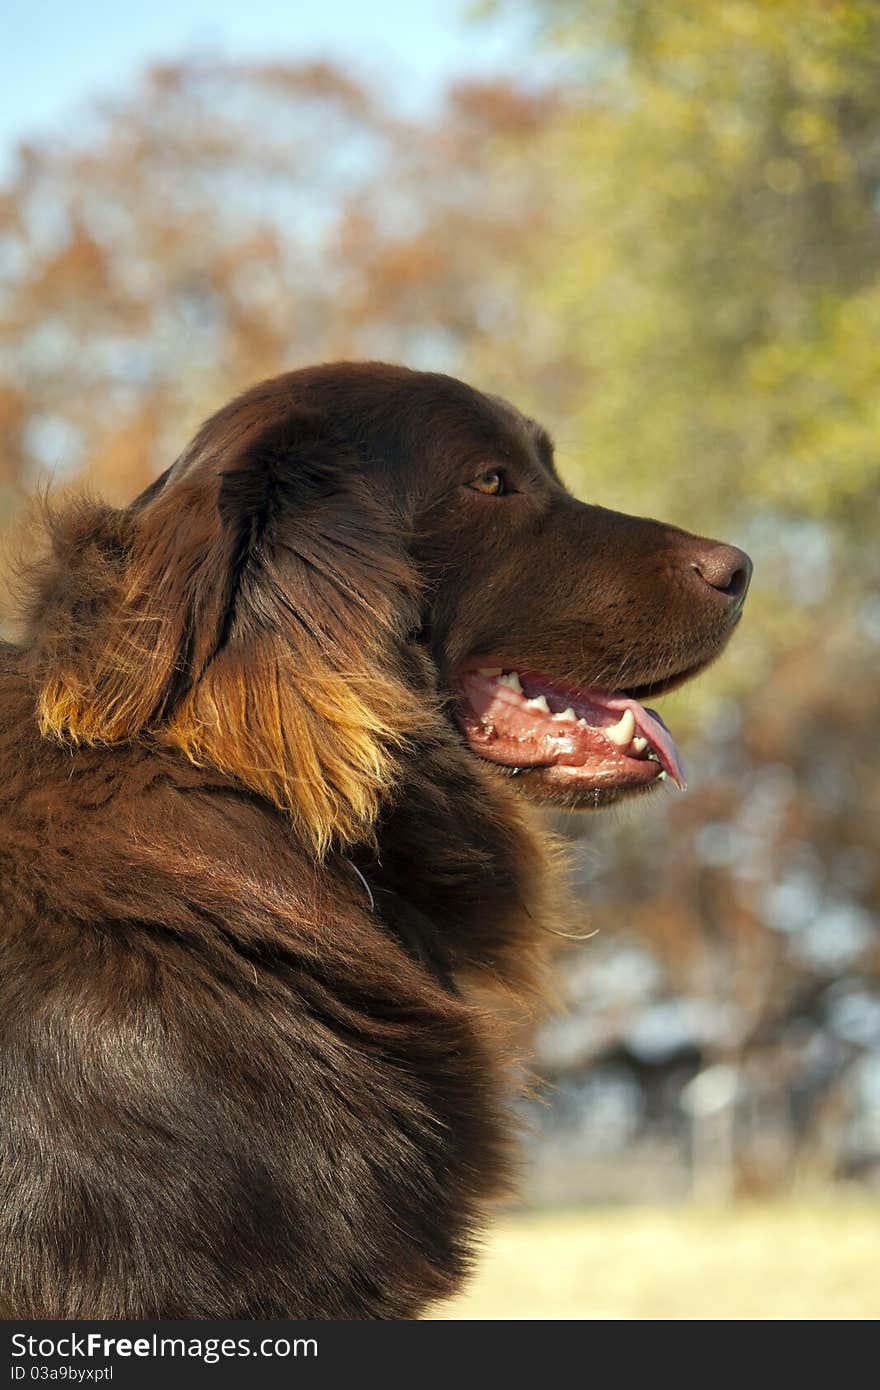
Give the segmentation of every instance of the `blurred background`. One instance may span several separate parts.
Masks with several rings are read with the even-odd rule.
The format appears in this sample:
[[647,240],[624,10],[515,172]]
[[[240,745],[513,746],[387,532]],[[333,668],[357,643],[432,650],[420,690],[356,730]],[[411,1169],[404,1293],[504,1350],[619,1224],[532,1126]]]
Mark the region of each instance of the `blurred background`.
[[454,1317],[877,1317],[876,1258],[880,1184],[880,546],[880,9],[875,0],[669,0],[515,0],[463,9],[459,4],[176,0],[133,9],[38,0],[7,16],[0,127],[0,547],[22,550],[27,500],[42,483],[82,483],[123,504],[173,459],[201,419],[254,379],[321,359],[374,356],[453,373],[511,399],[550,426],[567,481],[585,499],[662,518],[745,546],[757,563],[746,619],[721,664],[661,707],[686,752],[691,788],[618,813],[554,822],[572,841],[585,940],[566,950],[558,978],[566,1006],[541,1029],[523,1168],[524,1214],[509,1214]]

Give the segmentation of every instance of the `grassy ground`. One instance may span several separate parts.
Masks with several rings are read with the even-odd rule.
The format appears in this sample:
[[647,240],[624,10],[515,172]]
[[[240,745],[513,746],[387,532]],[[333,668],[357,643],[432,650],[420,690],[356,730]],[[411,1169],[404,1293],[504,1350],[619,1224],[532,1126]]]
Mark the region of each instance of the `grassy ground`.
[[738,1206],[726,1210],[693,1207],[662,1209],[619,1208],[513,1217],[497,1225],[474,1278],[462,1296],[437,1310],[436,1317],[451,1319],[874,1319],[880,1317],[880,1204],[818,1203],[814,1205]]

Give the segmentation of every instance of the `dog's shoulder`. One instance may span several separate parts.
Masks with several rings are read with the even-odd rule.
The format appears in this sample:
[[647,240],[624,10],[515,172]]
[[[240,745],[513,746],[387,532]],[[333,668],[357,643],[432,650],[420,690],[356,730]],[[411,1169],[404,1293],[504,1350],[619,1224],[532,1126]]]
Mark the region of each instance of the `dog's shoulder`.
[[199,881],[224,884],[230,916],[250,879],[307,877],[281,813],[212,769],[200,769],[150,739],[117,746],[91,746],[42,736],[37,723],[35,694],[22,651],[5,643],[0,651],[0,852],[6,889],[3,915],[7,928],[26,925],[41,934],[71,921],[80,929],[112,923],[121,931],[129,920],[166,926],[185,900],[192,906]]

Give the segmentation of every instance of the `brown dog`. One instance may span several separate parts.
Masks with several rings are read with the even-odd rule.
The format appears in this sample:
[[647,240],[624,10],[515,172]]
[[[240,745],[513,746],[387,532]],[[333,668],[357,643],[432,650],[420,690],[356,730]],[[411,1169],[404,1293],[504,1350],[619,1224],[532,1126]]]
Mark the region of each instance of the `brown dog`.
[[0,1308],[9,1317],[409,1318],[459,1285],[486,1205],[506,1179],[506,1128],[497,1049],[469,981],[529,982],[548,907],[544,846],[529,822],[528,801],[594,806],[683,775],[673,741],[640,702],[686,679],[718,655],[740,614],[751,566],[740,550],[575,501],[556,477],[548,435],[505,403],[442,376],[368,363],[314,368],[262,384],[216,414],[168,472],[124,511],[81,502],[52,521],[52,555],[36,578],[23,643],[0,656],[0,1041]]

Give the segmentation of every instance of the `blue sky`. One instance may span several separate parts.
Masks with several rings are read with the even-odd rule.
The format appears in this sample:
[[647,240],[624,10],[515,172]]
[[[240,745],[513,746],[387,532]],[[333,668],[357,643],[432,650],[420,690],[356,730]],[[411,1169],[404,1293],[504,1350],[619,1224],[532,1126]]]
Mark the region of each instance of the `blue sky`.
[[228,56],[327,56],[388,77],[407,106],[431,103],[449,76],[525,70],[532,51],[522,14],[475,22],[468,18],[468,6],[455,0],[313,0],[153,0],[133,6],[101,0],[26,0],[5,14],[0,105],[0,167],[6,166],[18,141],[63,126],[91,96],[120,93],[150,61],[196,52],[221,53]]

